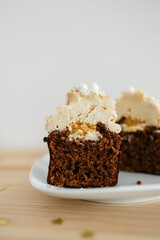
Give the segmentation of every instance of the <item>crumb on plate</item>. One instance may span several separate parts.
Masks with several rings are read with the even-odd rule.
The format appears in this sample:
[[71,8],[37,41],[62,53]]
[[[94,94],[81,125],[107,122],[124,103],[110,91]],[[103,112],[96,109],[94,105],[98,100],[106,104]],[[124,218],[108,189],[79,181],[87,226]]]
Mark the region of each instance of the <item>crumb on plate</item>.
[[141,185],[142,183],[139,179],[137,182],[137,185]]

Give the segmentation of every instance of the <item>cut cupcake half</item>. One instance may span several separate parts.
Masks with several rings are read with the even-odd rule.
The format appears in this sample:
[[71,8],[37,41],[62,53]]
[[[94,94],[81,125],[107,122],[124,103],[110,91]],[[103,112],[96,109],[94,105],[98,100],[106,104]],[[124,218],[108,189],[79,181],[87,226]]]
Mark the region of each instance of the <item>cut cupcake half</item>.
[[99,91],[99,86],[94,83],[89,86],[83,84],[78,88],[73,88],[66,96],[66,105],[57,108],[57,114],[46,118],[46,129],[48,133],[48,137],[44,138],[48,145],[50,156],[49,168],[47,182],[52,185],[63,187],[73,187],[77,188],[86,187],[102,187],[115,186],[118,180],[119,166],[119,159],[120,147],[122,139],[119,134],[121,128],[119,124],[115,123],[116,119],[115,101],[108,96],[105,96],[103,92]]
[[129,91],[122,92],[122,96],[117,100],[116,104],[117,114],[118,118],[117,119],[122,128],[121,135],[124,139],[121,148],[121,154],[120,159],[121,163],[120,168],[123,170],[141,172],[149,173],[154,174],[160,174],[160,103],[156,99],[151,97],[149,94],[145,93],[139,89],[134,88],[130,88]]

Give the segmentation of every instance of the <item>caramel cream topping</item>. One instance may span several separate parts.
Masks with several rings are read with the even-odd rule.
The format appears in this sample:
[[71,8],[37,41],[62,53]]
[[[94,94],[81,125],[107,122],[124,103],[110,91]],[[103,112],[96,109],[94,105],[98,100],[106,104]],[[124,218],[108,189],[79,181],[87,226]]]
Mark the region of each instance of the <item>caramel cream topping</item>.
[[126,91],[122,92],[122,96],[118,99],[116,103],[117,115],[118,116],[117,120],[119,120],[124,117],[124,121],[122,121],[121,126],[124,132],[125,131],[133,131],[142,130],[147,126],[155,126],[159,127],[160,125],[160,103],[149,95],[149,94],[143,92],[139,89],[136,89],[132,88],[128,91]]
[[97,84],[93,83],[90,87],[84,84],[81,85],[79,89],[73,88],[66,96],[66,105],[57,108],[57,114],[53,116],[46,117],[47,124],[46,125],[46,129],[49,133],[57,129],[61,131],[68,128],[70,130],[72,137],[77,138],[84,138],[86,135],[86,138],[94,140],[99,139],[100,135],[96,130],[96,124],[99,122],[104,123],[109,130],[113,132],[117,132],[117,133],[121,131],[120,125],[115,123],[117,117],[115,107],[115,101],[111,100],[110,96],[105,96],[103,92],[100,92]]
[[145,124],[145,121],[142,121],[137,119],[133,119],[129,117],[127,118],[126,118],[121,122],[123,123],[130,127],[137,126],[135,125]]
[[91,132],[96,131],[96,126],[94,125],[92,125],[88,123],[82,123],[79,122],[75,123],[71,123],[71,126],[70,124],[71,129],[70,133],[73,134],[77,132],[79,129],[80,133],[79,135],[81,135],[85,136],[89,131]]

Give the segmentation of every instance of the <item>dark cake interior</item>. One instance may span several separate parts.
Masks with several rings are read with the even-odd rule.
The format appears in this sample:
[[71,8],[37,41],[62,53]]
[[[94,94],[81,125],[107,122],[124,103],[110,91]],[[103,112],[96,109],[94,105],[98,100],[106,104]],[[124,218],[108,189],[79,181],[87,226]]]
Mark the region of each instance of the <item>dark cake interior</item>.
[[[70,141],[68,140],[69,130],[61,131],[57,130],[53,131],[43,140],[48,143],[48,146],[50,154],[50,161],[47,182],[53,185],[63,187],[81,188],[92,187],[102,187],[115,186],[118,180],[119,166],[119,151],[122,139],[118,134],[110,131],[106,128],[104,124],[98,123],[96,126],[96,130],[99,131],[102,136],[100,140],[96,141],[88,140],[85,141],[81,140],[75,141],[77,140]],[[124,149],[124,144],[122,149]]]
[[[123,136],[123,141],[121,146],[120,163],[120,169],[123,170],[135,172],[143,172],[152,174],[156,174],[160,175],[160,128],[148,126],[142,131],[143,130],[138,130],[135,132],[128,132],[122,131],[121,134],[122,138]],[[123,123],[125,120],[124,116],[122,119],[118,121],[119,124]]]

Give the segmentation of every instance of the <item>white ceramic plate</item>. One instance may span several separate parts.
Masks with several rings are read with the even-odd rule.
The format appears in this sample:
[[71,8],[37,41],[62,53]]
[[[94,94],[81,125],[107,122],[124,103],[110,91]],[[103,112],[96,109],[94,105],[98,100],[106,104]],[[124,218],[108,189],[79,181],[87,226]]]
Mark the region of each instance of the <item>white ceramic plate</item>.
[[[105,203],[114,203],[118,204],[123,203],[131,203],[142,202],[156,199],[160,198],[160,176],[148,174],[138,173],[132,173],[120,171],[118,184],[116,187],[100,188],[80,189],[72,188],[65,188],[55,187],[46,183],[49,161],[49,155],[45,155],[36,162],[32,167],[30,174],[30,181],[33,187],[42,192],[49,195],[63,198],[78,199],[98,202]],[[137,180],[143,181],[141,185],[136,184]]]

